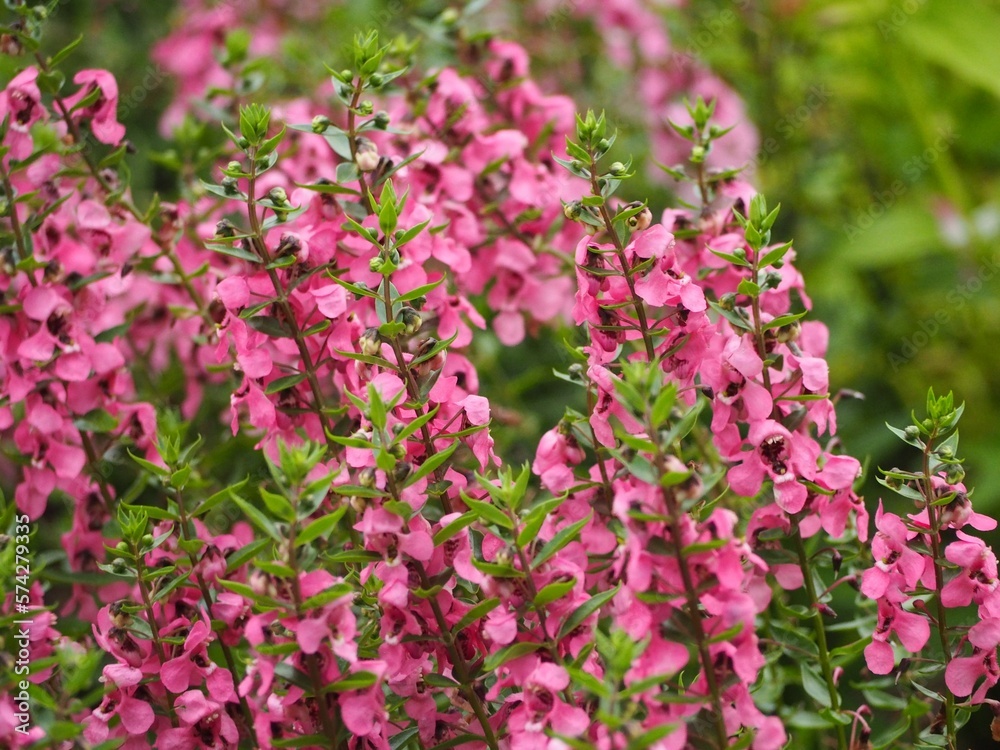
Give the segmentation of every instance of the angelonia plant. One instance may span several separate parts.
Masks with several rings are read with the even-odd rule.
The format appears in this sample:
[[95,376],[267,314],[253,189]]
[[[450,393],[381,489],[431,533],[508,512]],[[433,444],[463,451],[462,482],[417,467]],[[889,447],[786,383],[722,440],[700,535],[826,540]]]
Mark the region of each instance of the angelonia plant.
[[[0,740],[5,747],[160,748],[623,749],[952,748],[969,719],[1000,715],[989,691],[1000,679],[996,557],[976,533],[997,524],[973,510],[957,446],[961,406],[930,391],[925,414],[894,433],[915,449],[914,470],[886,470],[873,528],[859,486],[862,463],[841,451],[825,355],[828,330],[813,319],[792,244],[771,239],[779,209],[710,155],[734,123],[719,123],[714,101],[696,97],[668,124],[687,151],[665,176],[692,202],[665,209],[627,191],[638,164],[615,150],[616,131],[605,114],[578,114],[569,97],[547,94],[530,79],[528,56],[518,44],[465,32],[461,13],[436,19],[454,64],[420,68],[417,41],[362,32],[309,98],[261,103],[244,86],[254,65],[247,35],[219,39],[193,23],[191,49],[219,53],[211,84],[200,67],[179,82],[177,115],[202,96],[221,122],[176,121],[175,147],[157,158],[180,175],[176,201],[134,202],[115,78],[100,69],[64,74],[77,42],[49,57],[39,44],[42,13],[13,3],[21,18],[3,37],[22,65],[0,94],[0,423],[10,495],[2,507],[5,571],[30,554],[30,574],[3,580]],[[509,407],[480,393],[477,341],[512,348],[534,336],[565,342],[565,357],[566,407],[522,467],[505,464],[493,440]],[[31,620],[26,671],[20,671],[15,621]]]

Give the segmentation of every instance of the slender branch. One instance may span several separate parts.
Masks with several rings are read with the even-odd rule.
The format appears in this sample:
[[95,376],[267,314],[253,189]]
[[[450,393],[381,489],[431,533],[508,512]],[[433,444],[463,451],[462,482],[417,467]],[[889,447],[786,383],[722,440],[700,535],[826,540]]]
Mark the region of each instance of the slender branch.
[[[820,665],[831,704],[830,708],[834,711],[840,711],[840,696],[835,683],[831,661],[822,614],[818,606],[819,602],[809,560],[800,531],[796,526],[793,536],[800,567],[803,574],[804,583],[810,606],[810,611],[818,648]],[[843,725],[837,724],[837,741],[839,750],[846,750],[847,744],[845,729]]]

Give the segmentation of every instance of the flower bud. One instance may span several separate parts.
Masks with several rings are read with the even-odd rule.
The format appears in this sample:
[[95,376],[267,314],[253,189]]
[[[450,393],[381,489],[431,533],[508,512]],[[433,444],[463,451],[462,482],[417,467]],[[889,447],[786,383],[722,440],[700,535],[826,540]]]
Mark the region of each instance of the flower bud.
[[362,353],[368,356],[376,356],[380,354],[381,350],[381,337],[376,327],[370,327],[364,332],[359,340],[359,347]]
[[375,486],[376,478],[375,468],[371,467],[364,467],[358,475],[358,484],[363,487],[368,488],[372,488]]
[[294,234],[287,233],[282,235],[275,253],[277,257],[298,256],[302,249],[301,240]]
[[915,425],[908,425],[904,430],[904,436],[909,440],[914,440],[919,438],[920,432],[919,428]]
[[141,539],[141,545],[146,547],[154,545],[154,537],[150,534],[144,534]]
[[379,161],[379,156],[378,149],[375,143],[369,139],[365,138],[358,139],[355,161],[358,168],[361,172],[371,172],[377,168]]
[[[630,229],[637,231],[644,230],[649,227],[652,221],[652,211],[647,207],[643,207],[641,211],[628,219],[627,223]],[[642,203],[638,202],[634,202],[627,205],[625,209],[631,209],[636,208]]]
[[[374,106],[373,102],[369,100],[365,100],[359,104],[358,109],[359,113],[363,116],[368,116],[372,114],[374,110]],[[370,80],[373,86],[381,86],[383,79],[381,75],[376,73],[372,75]],[[375,83],[376,79],[379,83]]]
[[411,307],[407,306],[401,309],[398,318],[405,325],[404,334],[409,336],[417,333],[421,328],[423,321],[419,313]]
[[616,177],[622,176],[626,174],[626,168],[624,164],[620,161],[616,161],[611,164],[609,168],[609,174]]
[[269,190],[265,197],[276,205],[283,207],[289,205],[289,203],[286,191],[281,186],[276,186]]
[[380,111],[375,114],[374,120],[374,124],[377,129],[384,130],[387,128],[390,122],[390,115],[385,111]]
[[950,467],[946,475],[946,482],[953,485],[962,482],[965,477],[965,469],[960,465],[955,465]]
[[232,177],[225,177],[220,184],[227,195],[235,196],[240,194],[240,192],[237,179]]
[[581,201],[572,201],[564,204],[564,216],[571,221],[577,221],[582,214],[583,207]]
[[610,141],[606,138],[602,138],[596,145],[596,150],[600,153],[605,153],[610,149],[611,145]]
[[330,127],[331,123],[330,119],[324,115],[317,115],[312,120],[311,125],[313,133],[323,133]]
[[236,160],[232,160],[227,164],[226,171],[236,172],[238,171],[242,171],[242,164]]
[[234,237],[237,233],[236,227],[227,219],[222,219],[217,223],[215,233],[215,238],[229,238]]
[[114,559],[112,563],[112,568],[114,573],[119,574],[124,574],[128,572],[128,567],[127,563],[124,559],[119,557]]
[[369,264],[369,268],[371,272],[379,274],[381,273],[385,264],[384,260],[382,259],[381,255],[375,255],[370,259]]

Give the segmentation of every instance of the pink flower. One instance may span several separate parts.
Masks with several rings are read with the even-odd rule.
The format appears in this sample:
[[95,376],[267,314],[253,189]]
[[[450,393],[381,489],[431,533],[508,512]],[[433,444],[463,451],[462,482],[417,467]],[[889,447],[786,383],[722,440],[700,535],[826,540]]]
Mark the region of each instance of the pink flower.
[[125,136],[125,128],[117,120],[118,90],[117,84],[112,74],[104,70],[86,69],[78,72],[74,78],[74,82],[82,87],[80,91],[66,98],[65,103],[70,110],[96,89],[99,93],[96,100],[91,104],[73,112],[73,119],[88,119],[95,138],[102,143],[117,146]]
[[[981,621],[971,627],[968,636],[974,648],[973,656],[952,658],[945,670],[945,680],[948,687],[957,697],[973,694],[972,703],[979,703],[983,701],[988,690],[1000,680],[1000,668],[997,661],[997,647],[1000,642],[1000,619],[993,617]],[[981,678],[985,678],[984,682],[973,692],[976,682]]]

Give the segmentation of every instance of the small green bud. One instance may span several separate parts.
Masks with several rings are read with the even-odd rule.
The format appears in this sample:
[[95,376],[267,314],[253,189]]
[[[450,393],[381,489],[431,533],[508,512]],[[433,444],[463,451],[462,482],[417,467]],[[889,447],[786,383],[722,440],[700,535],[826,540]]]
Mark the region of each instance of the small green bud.
[[330,119],[324,115],[317,115],[312,120],[311,126],[314,133],[323,133],[330,127],[331,123]]
[[377,327],[369,327],[362,335],[359,340],[359,347],[362,353],[368,356],[375,356],[380,354],[381,350],[381,337]]
[[915,425],[908,425],[904,430],[904,435],[907,439],[911,440],[915,440],[919,438],[920,434],[919,428]]
[[250,145],[250,141],[245,137],[240,137],[237,144],[240,148],[244,150],[248,149]]
[[[393,475],[396,482],[400,482],[406,479],[406,477],[412,472],[412,464],[406,461],[401,461],[393,468]],[[405,457],[405,447],[402,456],[396,456],[401,459]]]
[[124,541],[119,541],[114,548],[122,552],[129,552],[129,544]]
[[[369,78],[369,83],[372,88],[380,88],[384,83],[384,77],[378,73],[373,73]],[[371,110],[371,102],[366,102],[361,105],[362,111],[367,103],[369,112],[364,114],[370,114]]]
[[408,306],[404,306],[400,311],[398,318],[404,325],[404,335],[414,335],[419,331],[423,323],[422,317],[416,310]]
[[358,138],[355,160],[358,168],[361,172],[371,172],[377,168],[380,158],[378,149],[375,143],[369,139],[365,138]]
[[388,113],[384,111],[380,111],[375,114],[374,120],[374,124],[376,128],[383,130],[387,128],[390,122],[390,117]]
[[455,8],[447,8],[441,13],[440,18],[442,24],[448,26],[454,26],[460,19],[460,14]]
[[225,177],[222,181],[221,185],[224,191],[228,195],[239,195],[240,192],[237,179],[232,177]]
[[407,451],[406,446],[402,443],[394,443],[390,448],[390,452],[395,458],[400,459],[405,458]]
[[227,219],[222,219],[217,223],[215,233],[215,238],[229,238],[234,237],[237,233],[236,227]]
[[112,567],[113,571],[117,574],[125,574],[128,570],[128,565],[125,559],[119,557],[114,559],[112,563]]
[[141,545],[145,547],[153,546],[154,542],[154,537],[150,534],[145,534],[141,539]]
[[[638,231],[644,230],[649,227],[652,221],[652,211],[647,207],[643,207],[641,211],[628,219],[627,223],[630,229]],[[634,202],[627,205],[625,209],[633,209],[641,205],[641,202]]]
[[965,477],[965,469],[960,465],[955,465],[948,469],[946,476],[946,483],[953,485],[962,482]]
[[611,164],[609,168],[609,174],[612,176],[618,177],[622,176],[626,174],[626,168],[624,164],[620,161],[616,161]]
[[289,205],[289,203],[286,191],[281,186],[276,186],[269,190],[265,197],[276,205],[283,207]]
[[353,78],[353,72],[348,69],[343,69],[340,73],[340,78],[345,81],[351,81]]
[[233,160],[228,163],[227,167],[227,171],[236,172],[242,172],[242,165],[239,161]]
[[601,138],[598,142],[596,146],[596,151],[602,154],[605,153],[610,149],[611,145],[610,141],[605,138]]
[[371,258],[369,262],[369,268],[371,272],[376,273],[381,273],[384,267],[385,263],[381,255],[376,255]]
[[375,468],[371,467],[365,467],[358,475],[358,482],[361,487],[372,488],[375,486],[376,478]]
[[691,152],[690,161],[696,164],[704,162],[707,155],[707,151],[705,147],[700,145],[697,145],[692,148]]

